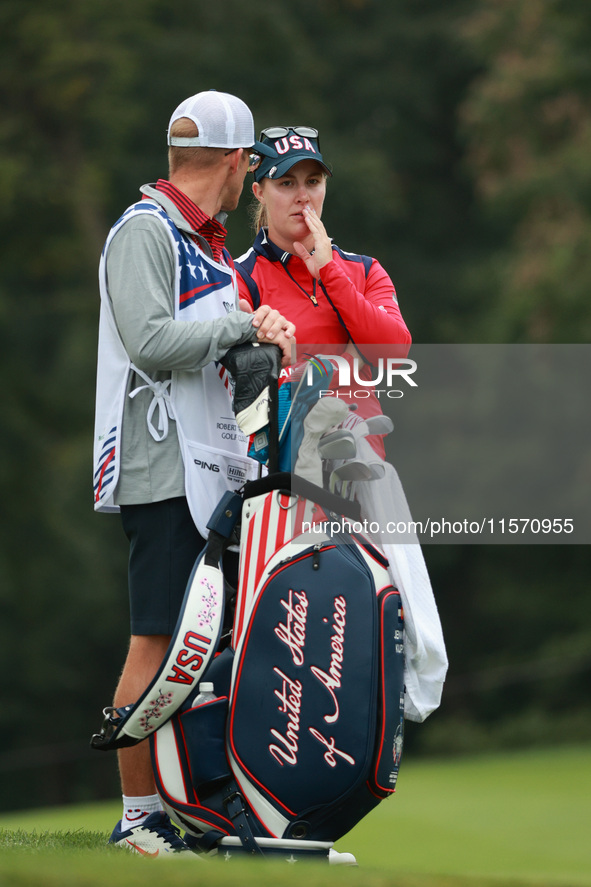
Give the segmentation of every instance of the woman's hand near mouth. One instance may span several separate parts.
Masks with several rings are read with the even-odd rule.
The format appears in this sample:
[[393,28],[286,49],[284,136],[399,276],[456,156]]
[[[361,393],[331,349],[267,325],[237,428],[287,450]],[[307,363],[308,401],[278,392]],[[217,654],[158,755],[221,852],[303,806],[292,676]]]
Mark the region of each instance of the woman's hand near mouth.
[[295,254],[305,263],[308,270],[317,280],[320,276],[320,269],[332,260],[332,246],[331,241],[322,222],[315,211],[306,205],[301,213],[313,237],[313,252],[309,251],[302,242],[296,241],[293,245]]

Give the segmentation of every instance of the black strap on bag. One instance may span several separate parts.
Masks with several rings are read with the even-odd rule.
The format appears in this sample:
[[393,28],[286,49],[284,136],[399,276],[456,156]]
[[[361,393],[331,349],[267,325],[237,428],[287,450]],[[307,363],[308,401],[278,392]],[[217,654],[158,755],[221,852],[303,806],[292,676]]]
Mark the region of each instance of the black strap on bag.
[[236,829],[236,833],[245,849],[249,853],[253,855],[264,855],[253,834],[249,822],[244,800],[237,784],[233,781],[227,785],[223,798],[223,802],[228,814]]

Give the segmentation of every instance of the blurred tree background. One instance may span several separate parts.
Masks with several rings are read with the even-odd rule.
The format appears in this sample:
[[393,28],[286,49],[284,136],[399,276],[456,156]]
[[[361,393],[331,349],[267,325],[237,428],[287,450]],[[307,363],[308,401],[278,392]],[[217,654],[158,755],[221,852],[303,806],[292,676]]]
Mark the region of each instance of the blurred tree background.
[[[91,455],[98,306],[97,265],[104,238],[121,211],[137,198],[138,186],[166,174],[165,132],[171,111],[186,96],[209,87],[236,93],[252,107],[257,126],[297,122],[319,126],[324,154],[335,167],[323,218],[341,247],[377,256],[391,274],[416,343],[589,343],[591,331],[591,7],[582,0],[316,0],[277,0],[166,3],[162,0],[4,0],[0,6],[0,358],[3,380],[0,474],[4,518],[0,554],[2,701],[0,810],[118,796],[115,758],[91,752],[87,743],[113,690],[127,642],[126,543],[117,518],[93,514],[91,494]],[[424,546],[441,613],[451,662],[443,706],[427,723],[407,730],[409,754],[447,754],[591,739],[591,595],[587,593],[590,559],[588,546]],[[246,194],[230,222],[229,248],[236,257],[250,242]]]

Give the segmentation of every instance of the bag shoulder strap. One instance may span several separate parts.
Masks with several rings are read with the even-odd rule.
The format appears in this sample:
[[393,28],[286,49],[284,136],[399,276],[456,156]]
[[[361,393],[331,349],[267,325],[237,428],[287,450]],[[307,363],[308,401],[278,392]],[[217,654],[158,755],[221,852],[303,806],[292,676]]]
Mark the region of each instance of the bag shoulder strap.
[[145,739],[168,722],[197,686],[218,647],[223,625],[225,595],[222,556],[241,513],[242,499],[239,494],[228,491],[221,499],[208,524],[210,531],[208,541],[194,568],[188,583],[178,621],[164,660],[155,677],[136,703],[122,708],[106,707],[103,711],[104,718],[100,731],[91,738],[91,747],[101,751],[132,746]]

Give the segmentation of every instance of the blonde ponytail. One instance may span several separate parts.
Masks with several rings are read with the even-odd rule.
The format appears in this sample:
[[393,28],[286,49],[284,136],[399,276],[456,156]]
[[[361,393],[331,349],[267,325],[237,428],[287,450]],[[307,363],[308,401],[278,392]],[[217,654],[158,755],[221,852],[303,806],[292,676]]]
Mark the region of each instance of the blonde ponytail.
[[263,228],[268,227],[268,219],[266,206],[260,202],[255,198],[253,203],[251,203],[250,208],[251,223],[256,235]]

